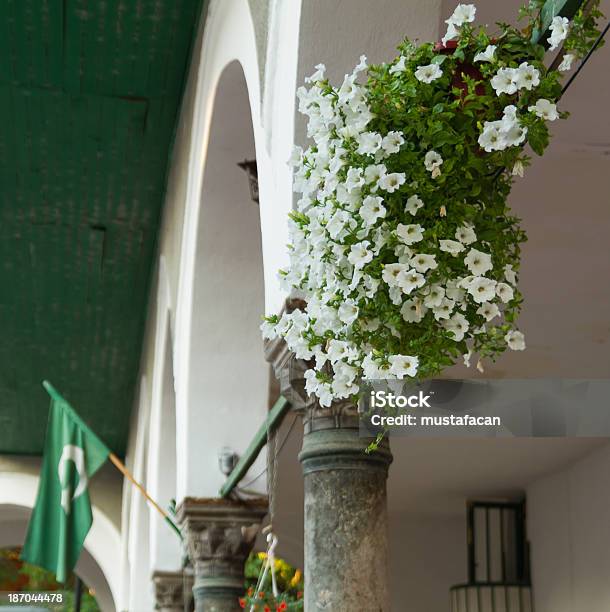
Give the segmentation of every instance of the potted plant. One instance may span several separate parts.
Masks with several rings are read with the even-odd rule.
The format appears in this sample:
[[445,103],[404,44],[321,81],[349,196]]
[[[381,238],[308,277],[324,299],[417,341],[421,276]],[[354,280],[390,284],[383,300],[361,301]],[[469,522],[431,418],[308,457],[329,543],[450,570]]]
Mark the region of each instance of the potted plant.
[[[290,162],[295,166],[294,190],[300,195],[296,208],[290,215],[290,267],[279,272],[285,289],[305,300],[305,307],[266,318],[262,326],[265,338],[283,337],[297,358],[312,362],[306,374],[306,389],[326,407],[336,400],[357,398],[360,379],[429,379],[461,359],[469,366],[475,353],[477,366],[507,350],[525,350],[525,338],[516,323],[523,300],[518,285],[521,245],[527,236],[506,203],[515,177],[522,176],[530,160],[525,145],[541,156],[549,143],[548,123],[567,116],[555,106],[562,92],[561,78],[575,60],[585,54],[596,34],[597,1],[571,20],[556,16],[551,23],[547,41],[535,42],[530,33],[542,27],[542,0],[532,0],[520,15],[527,21],[524,30],[503,23],[493,35],[475,25],[476,6],[460,4],[447,22],[448,30],[441,44],[415,44],[406,39],[399,47],[399,55],[389,63],[368,67],[365,56],[337,88],[328,81],[322,64],[298,91],[299,110],[308,117],[308,135],[313,142],[305,151],[297,147]],[[554,51],[562,45],[566,53],[557,68],[545,65],[547,50]]]
[[303,612],[303,598],[304,582],[302,572],[281,559],[274,558],[274,568],[279,594],[277,598],[273,596],[271,574],[267,575],[266,579],[257,592],[256,588],[263,566],[267,560],[267,553],[261,552],[252,552],[245,563],[246,593],[240,600],[240,606],[247,610],[252,609],[259,612]]

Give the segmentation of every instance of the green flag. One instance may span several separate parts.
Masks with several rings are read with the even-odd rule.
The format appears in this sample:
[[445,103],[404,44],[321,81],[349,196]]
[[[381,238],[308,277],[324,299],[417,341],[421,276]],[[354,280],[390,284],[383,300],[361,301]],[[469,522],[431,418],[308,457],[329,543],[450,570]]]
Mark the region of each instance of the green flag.
[[75,566],[92,523],[92,515],[88,486],[89,480],[108,458],[110,451],[79,417],[67,402],[45,381],[44,386],[52,396],[37,498],[28,527],[26,539],[21,555],[23,560],[54,572],[59,582],[65,582]]

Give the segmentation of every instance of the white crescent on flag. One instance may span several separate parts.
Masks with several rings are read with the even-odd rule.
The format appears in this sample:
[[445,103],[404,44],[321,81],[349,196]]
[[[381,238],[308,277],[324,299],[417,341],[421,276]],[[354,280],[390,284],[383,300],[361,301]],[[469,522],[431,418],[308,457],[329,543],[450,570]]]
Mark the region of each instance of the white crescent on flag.
[[[63,448],[59,461],[58,466],[59,479],[62,487],[61,498],[61,505],[67,515],[70,513],[71,501],[84,493],[87,488],[88,482],[85,463],[85,457],[83,449],[74,445],[67,444]],[[70,497],[70,488],[68,483],[64,483],[64,479],[67,474],[65,465],[68,461],[72,461],[76,468],[79,478],[78,484],[71,498]]]

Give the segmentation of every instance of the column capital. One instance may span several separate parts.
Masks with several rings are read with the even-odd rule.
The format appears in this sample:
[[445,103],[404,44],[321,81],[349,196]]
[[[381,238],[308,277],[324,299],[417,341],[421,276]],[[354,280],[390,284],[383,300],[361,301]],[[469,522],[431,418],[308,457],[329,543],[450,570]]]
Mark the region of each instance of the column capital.
[[[196,601],[209,602],[224,600],[226,604],[210,604],[209,610],[233,610],[244,588],[244,563],[252,549],[262,521],[268,510],[268,499],[262,497],[241,501],[212,498],[185,498],[176,509],[176,517],[181,525],[190,560],[195,570],[195,580],[193,590]],[[208,610],[207,603],[195,609]]]
[[192,597],[191,592],[193,585],[193,576],[183,571],[155,571],[152,576],[154,586],[155,600],[155,609],[164,612],[182,612],[185,608],[185,601]]
[[[305,372],[313,366],[305,360],[297,359],[289,349],[283,338],[278,337],[272,340],[265,340],[264,346],[265,358],[272,366],[280,387],[280,392],[290,403],[294,411],[304,412],[313,408],[318,404],[314,396],[309,396],[305,390]],[[303,309],[306,305],[305,301],[298,299],[287,299],[283,311],[290,313],[297,309]]]

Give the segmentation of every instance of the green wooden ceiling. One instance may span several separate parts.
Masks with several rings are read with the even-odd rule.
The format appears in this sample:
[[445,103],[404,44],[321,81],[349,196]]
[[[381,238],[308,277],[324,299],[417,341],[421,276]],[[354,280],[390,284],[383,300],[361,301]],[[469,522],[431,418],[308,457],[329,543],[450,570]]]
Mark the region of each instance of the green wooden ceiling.
[[0,453],[41,453],[49,402],[40,382],[46,377],[65,395],[88,423],[115,452],[124,454],[139,364],[150,276],[166,180],[169,153],[201,0],[4,0],[0,1],[0,287]]

